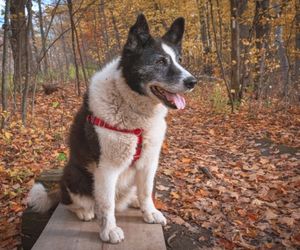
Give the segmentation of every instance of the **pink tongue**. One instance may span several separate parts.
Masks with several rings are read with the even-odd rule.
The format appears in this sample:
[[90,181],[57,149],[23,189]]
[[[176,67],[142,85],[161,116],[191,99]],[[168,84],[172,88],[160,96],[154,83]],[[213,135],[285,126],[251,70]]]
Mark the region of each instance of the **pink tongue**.
[[184,97],[183,97],[178,94],[176,94],[166,93],[166,97],[168,101],[172,102],[176,105],[177,109],[184,109],[186,104]]

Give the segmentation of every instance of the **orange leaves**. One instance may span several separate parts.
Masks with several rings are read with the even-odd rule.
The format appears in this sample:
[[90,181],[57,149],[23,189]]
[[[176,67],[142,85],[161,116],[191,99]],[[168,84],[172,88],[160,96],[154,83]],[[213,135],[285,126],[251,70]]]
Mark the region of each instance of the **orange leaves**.
[[192,159],[183,157],[181,160],[182,163],[187,163],[188,164],[192,162]]
[[23,206],[16,202],[10,202],[10,208],[13,212],[17,213],[23,210],[25,208]]
[[43,169],[52,167],[63,166],[67,158],[67,148],[65,138],[74,113],[79,106],[82,98],[78,98],[70,92],[67,96],[62,96],[57,92],[50,96],[45,97],[42,93],[37,92],[35,111],[35,117],[28,116],[28,127],[22,126],[20,117],[16,116],[10,117],[10,121],[9,126],[0,132],[0,209],[1,213],[0,220],[0,249],[11,248],[20,244],[20,239],[18,236],[20,233],[19,227],[21,214],[25,207],[24,203],[28,190],[33,185],[34,177],[40,173]]
[[165,203],[160,200],[156,198],[154,201],[155,205],[156,208],[163,211],[168,211],[168,209]]
[[[160,178],[162,182],[158,183],[160,199],[167,205],[168,212],[180,218],[173,221],[179,225],[184,225],[182,221],[195,223],[198,227],[210,229],[217,242],[212,248],[223,247],[227,249],[239,248],[256,249],[277,249],[289,247],[294,248],[300,244],[300,211],[296,205],[299,200],[300,182],[298,171],[300,151],[294,147],[300,144],[300,131],[295,129],[300,112],[288,114],[281,112],[276,113],[276,121],[272,113],[260,111],[258,118],[254,119],[250,116],[250,112],[243,109],[237,114],[229,115],[214,115],[202,103],[200,98],[191,102],[193,107],[180,113],[173,113],[168,119],[169,127],[167,140],[168,150],[167,154],[163,154],[160,164]],[[212,179],[200,169],[207,168],[213,177]],[[281,143],[286,142],[284,138],[288,138],[284,147]],[[207,238],[201,235],[201,239]],[[289,136],[282,137],[285,134]]]

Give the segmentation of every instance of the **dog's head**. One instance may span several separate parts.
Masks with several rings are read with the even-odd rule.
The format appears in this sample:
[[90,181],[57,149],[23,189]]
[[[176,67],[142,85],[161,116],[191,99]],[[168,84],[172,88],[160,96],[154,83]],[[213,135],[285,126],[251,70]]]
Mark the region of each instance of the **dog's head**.
[[127,41],[124,47],[121,59],[121,66],[124,78],[131,89],[142,95],[148,96],[153,99],[161,102],[168,107],[176,109],[183,109],[185,106],[185,99],[180,95],[186,92],[191,91],[194,87],[196,83],[196,78],[180,65],[181,57],[181,44],[184,31],[184,18],[180,17],[175,20],[165,35],[160,38],[155,38],[151,36],[146,18],[142,13],[137,18],[136,22],[130,29]]

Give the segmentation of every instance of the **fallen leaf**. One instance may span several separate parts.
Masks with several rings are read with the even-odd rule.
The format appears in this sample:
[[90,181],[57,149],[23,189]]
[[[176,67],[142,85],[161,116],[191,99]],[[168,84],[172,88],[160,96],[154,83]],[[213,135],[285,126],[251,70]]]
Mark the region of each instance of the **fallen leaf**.
[[270,220],[275,219],[279,216],[278,215],[274,213],[271,209],[267,209],[265,213],[265,219]]
[[278,222],[284,224],[288,225],[289,227],[293,226],[295,220],[293,219],[295,218],[287,217],[282,217],[278,219]]
[[166,191],[170,189],[170,188],[162,185],[158,185],[157,184],[156,189],[162,191]]
[[191,163],[192,161],[192,159],[188,158],[184,158],[184,156],[181,160],[182,163]]

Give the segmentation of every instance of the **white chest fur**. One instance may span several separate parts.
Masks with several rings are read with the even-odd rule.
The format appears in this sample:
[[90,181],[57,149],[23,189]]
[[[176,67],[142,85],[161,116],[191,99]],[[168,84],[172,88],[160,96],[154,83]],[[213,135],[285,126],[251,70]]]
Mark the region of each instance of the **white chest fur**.
[[[167,109],[161,104],[154,101],[150,98],[139,94],[131,90],[125,82],[120,69],[118,69],[119,58],[110,63],[102,70],[93,77],[89,90],[89,107],[93,114],[104,120],[111,125],[116,126],[121,129],[134,129],[139,128],[143,129],[143,147],[141,157],[136,164],[139,168],[151,155],[151,151],[159,151],[163,140],[166,128],[165,117],[167,113]],[[137,136],[94,126],[99,138],[101,151],[100,160],[100,164],[110,164],[111,166],[125,168],[131,164],[133,157],[136,151],[137,141]]]

